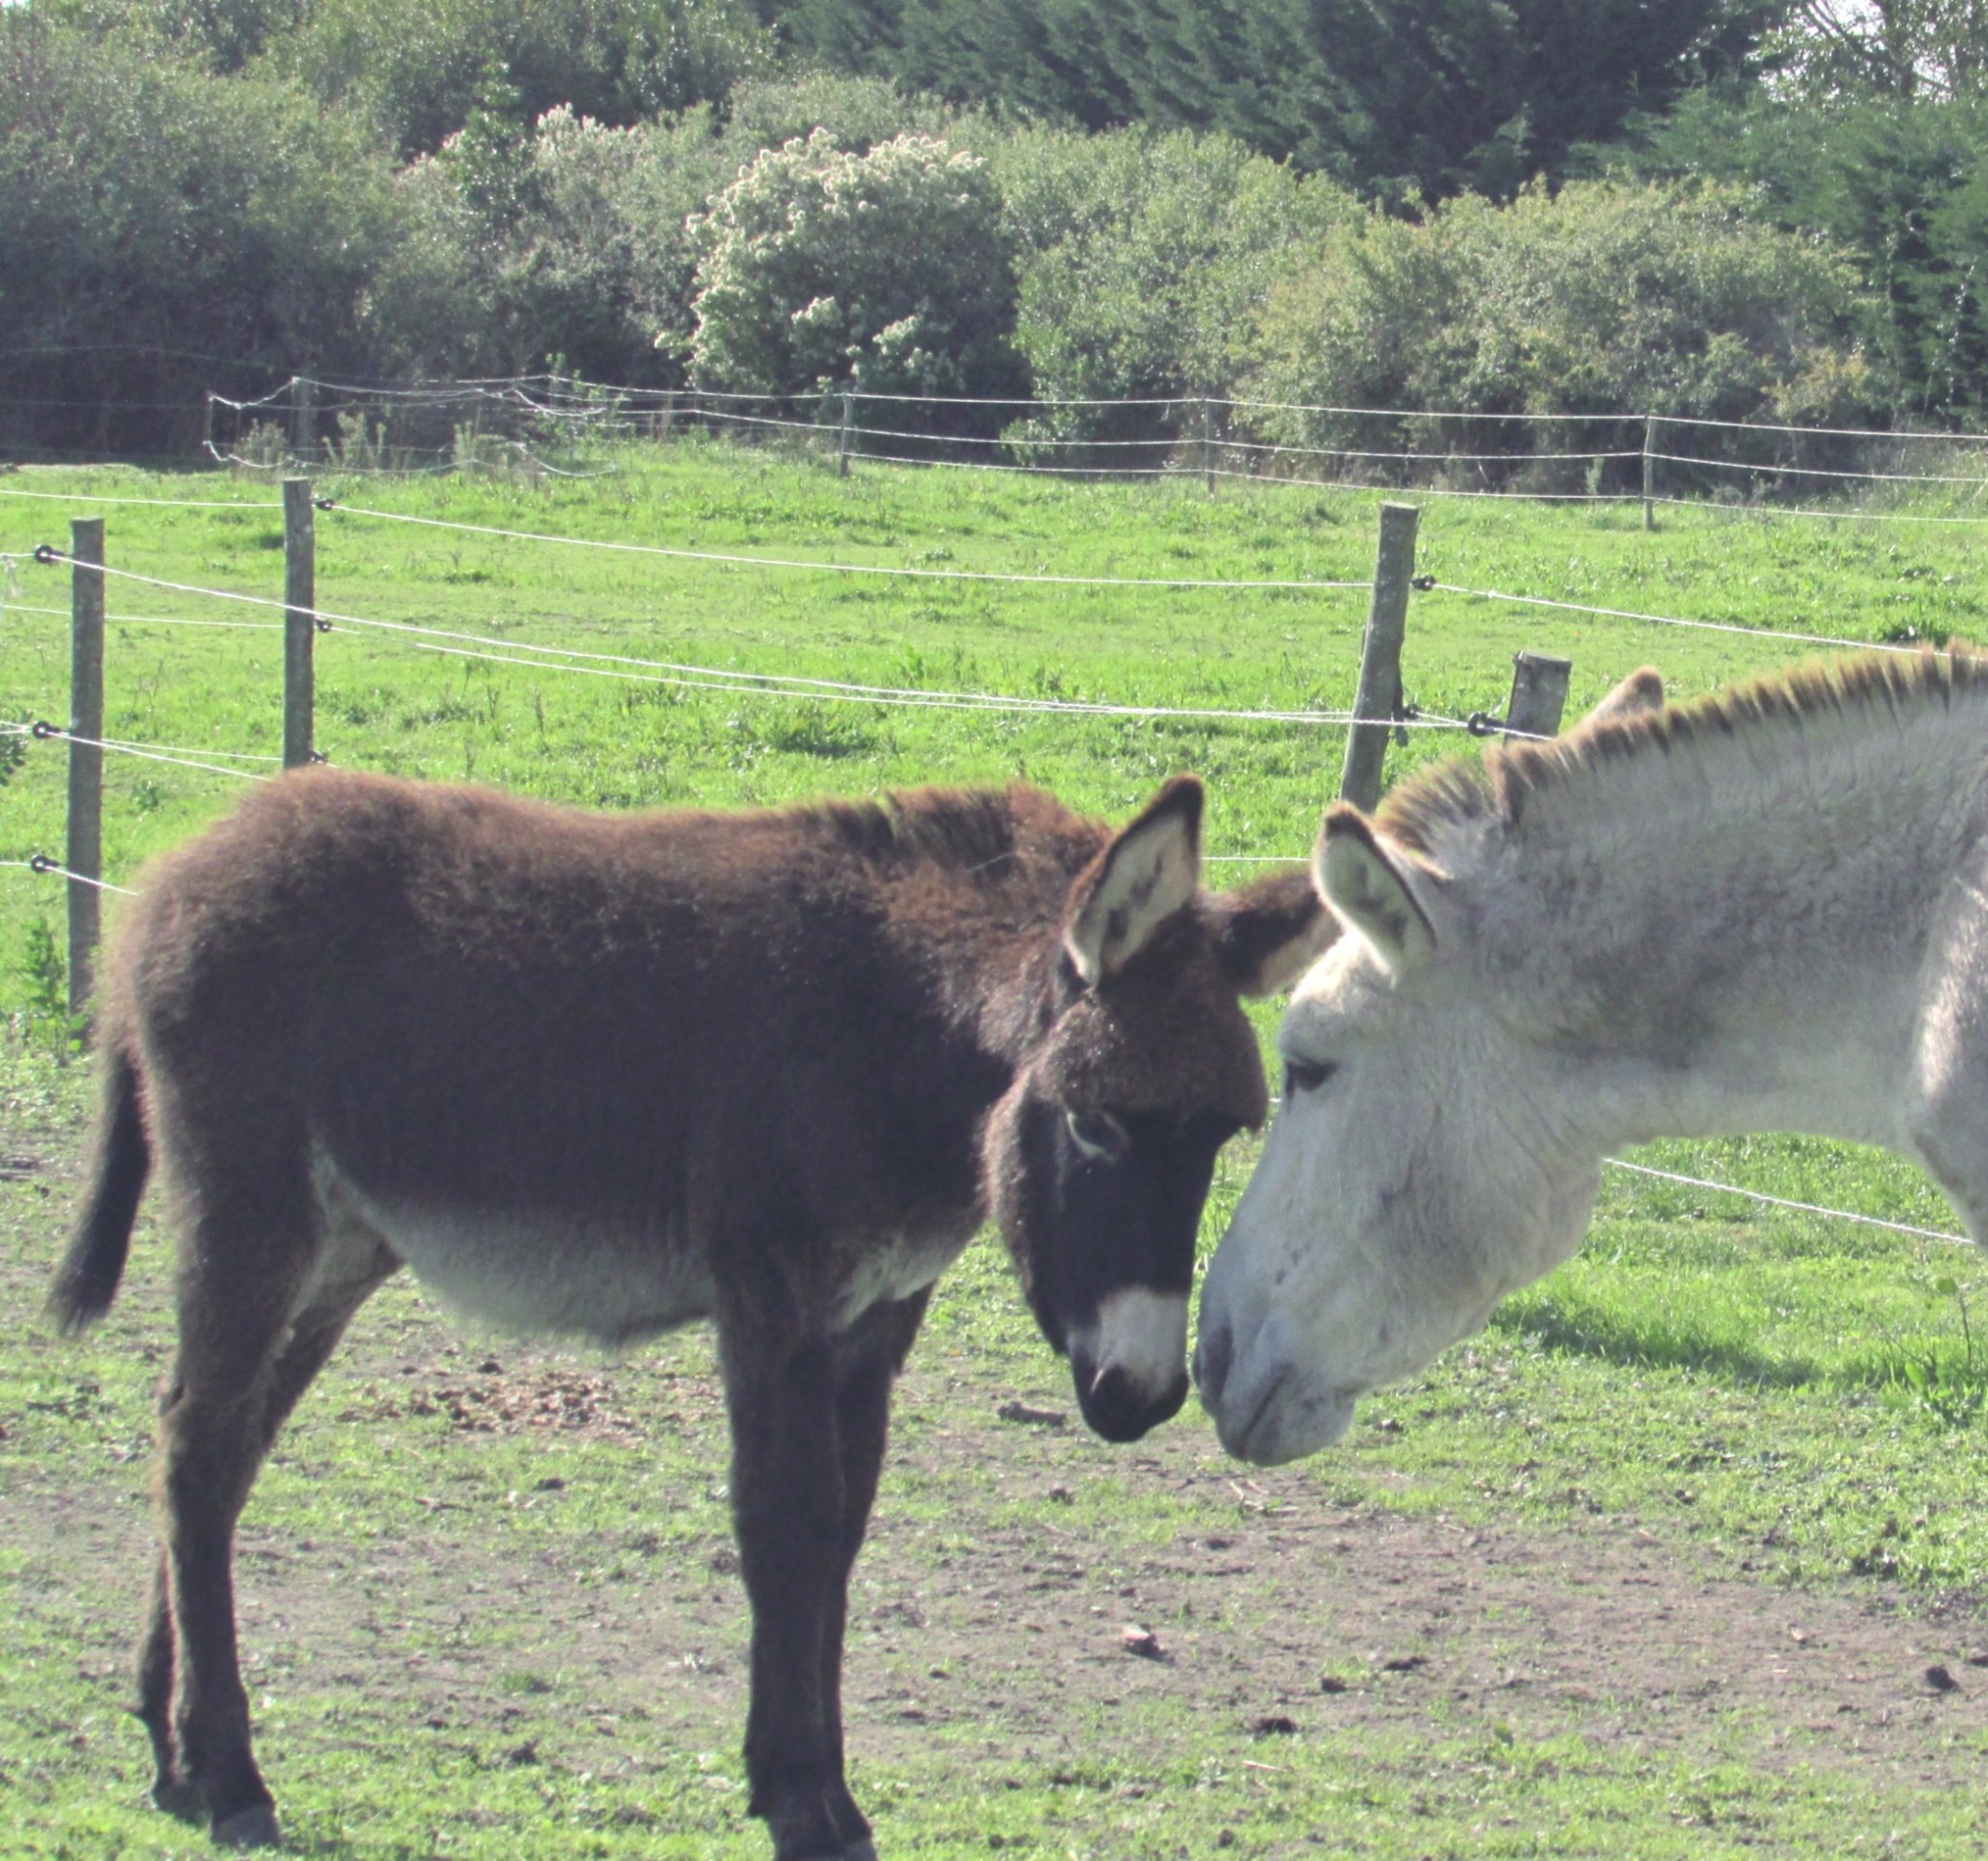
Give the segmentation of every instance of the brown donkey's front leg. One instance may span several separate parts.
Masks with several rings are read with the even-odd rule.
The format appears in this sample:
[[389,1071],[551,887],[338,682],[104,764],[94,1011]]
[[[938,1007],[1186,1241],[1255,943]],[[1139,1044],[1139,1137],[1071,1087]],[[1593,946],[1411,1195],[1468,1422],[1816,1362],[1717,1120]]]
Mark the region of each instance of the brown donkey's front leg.
[[[848,1579],[864,1539],[885,1451],[891,1389],[920,1327],[930,1296],[927,1289],[908,1300],[875,1306],[835,1345],[837,1449],[843,1486],[843,1530],[830,1612],[823,1629],[822,1683],[838,1778],[845,1777],[841,1687]],[[844,1834],[845,1861],[875,1861],[867,1823],[844,1781],[837,1820]]]
[[720,1346],[733,1437],[732,1500],[743,1571],[752,1612],[750,1695],[746,1741],[750,1813],[768,1821],[778,1861],[871,1861],[870,1830],[844,1780],[838,1690],[847,1578],[865,1527],[883,1449],[890,1382],[922,1314],[923,1298],[873,1312],[845,1337],[771,1338],[755,1327],[720,1326]]

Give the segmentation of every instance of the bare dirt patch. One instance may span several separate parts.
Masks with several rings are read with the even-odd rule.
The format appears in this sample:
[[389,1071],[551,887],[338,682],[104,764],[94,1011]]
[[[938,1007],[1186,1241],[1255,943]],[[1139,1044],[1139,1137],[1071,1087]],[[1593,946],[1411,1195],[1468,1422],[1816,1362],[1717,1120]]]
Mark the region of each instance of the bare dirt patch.
[[[909,1429],[856,1578],[845,1699],[855,1760],[887,1761],[941,1725],[970,1730],[990,1758],[1056,1747],[1072,1728],[1158,1694],[1268,1745],[1442,1715],[1451,1726],[1541,1742],[1575,1730],[1592,1742],[1687,1753],[1739,1727],[1752,1762],[1912,1777],[1937,1789],[1966,1782],[1988,1729],[1988,1629],[1959,1604],[1915,1614],[1853,1593],[1795,1592],[1702,1572],[1690,1549],[1603,1517],[1539,1533],[1335,1503],[1304,1471],[1239,1475],[1188,1421],[1128,1455],[1067,1429],[1002,1421],[988,1390],[978,1424]],[[746,1618],[733,1557],[721,1531],[686,1543],[605,1545],[585,1530],[540,1545],[521,1567],[516,1541],[493,1523],[347,1545],[303,1540],[263,1509],[243,1529],[242,1610],[254,1684],[277,1686],[292,1661],[350,1677],[437,1728],[505,1722],[521,1709],[492,1682],[493,1659],[468,1630],[499,1613],[514,1628],[500,1664],[568,1675],[579,1763],[637,1707],[652,1740],[730,1752],[744,1710]],[[500,1377],[412,1376],[406,1401],[349,1400],[340,1417],[355,1427],[441,1412],[461,1432],[640,1436],[627,1375],[523,1364]],[[149,1527],[139,1507],[51,1491],[12,1528],[61,1551],[63,1578],[91,1595],[105,1678],[135,1612]],[[1076,1514],[1098,1479],[1162,1493],[1224,1523],[1184,1534],[1117,1529]],[[676,1372],[677,1414],[700,1430],[714,1479],[725,1463],[715,1382]],[[912,1369],[904,1395],[913,1416],[959,1404],[958,1374]],[[588,1479],[584,1461],[565,1460],[527,1504],[569,1504]],[[628,1560],[613,1582],[592,1580],[609,1554]]]
[[337,1412],[340,1421],[381,1421],[444,1415],[455,1432],[511,1435],[556,1435],[567,1439],[641,1441],[644,1426],[618,1403],[610,1377],[580,1368],[543,1366],[506,1372],[501,1359],[480,1359],[471,1375],[429,1377],[401,1389],[374,1383]]
[[[1869,1581],[1795,1590],[1753,1579],[1697,1544],[1585,1512],[1556,1529],[1465,1522],[1422,1510],[1406,1479],[1396,1505],[1342,1503],[1318,1469],[1247,1470],[1222,1459],[1194,1412],[1131,1450],[1105,1446],[1081,1430],[1046,1353],[1011,1380],[928,1338],[906,1376],[885,1488],[853,1588],[845,1699],[855,1782],[947,1742],[949,1775],[997,1784],[1009,1771],[1088,1784],[1102,1742],[1162,1773],[1212,1727],[1266,1777],[1315,1752],[1385,1737],[1543,1743],[1569,1735],[1652,1760],[1713,1758],[1771,1774],[1806,1766],[1854,1790],[1973,1790],[1988,1736],[1988,1621],[1968,1599],[1905,1608]],[[389,1457],[421,1445],[415,1528],[342,1533],[302,1526],[266,1485],[241,1534],[240,1591],[248,1678],[265,1715],[327,1682],[437,1745],[510,1753],[513,1764],[640,1775],[673,1750],[736,1759],[746,1698],[746,1613],[721,1505],[727,1456],[721,1400],[704,1343],[679,1341],[610,1366],[467,1340],[441,1318],[371,1310],[278,1452],[310,1458],[359,1433]],[[105,1427],[103,1400],[83,1380],[21,1415],[0,1414],[0,1521],[27,1572],[22,1606],[50,1625],[104,1707],[122,1699],[149,1545],[141,1440]],[[114,1317],[155,1367],[170,1330],[161,1260],[144,1262]],[[613,1482],[668,1451],[681,1507],[662,1493],[653,1521],[603,1526]],[[103,1477],[81,1479],[5,1451],[9,1431],[60,1425]],[[52,1203],[46,1235],[7,1265],[0,1291],[17,1316],[31,1311],[57,1236]],[[503,1480],[473,1478],[480,1456],[509,1456]]]

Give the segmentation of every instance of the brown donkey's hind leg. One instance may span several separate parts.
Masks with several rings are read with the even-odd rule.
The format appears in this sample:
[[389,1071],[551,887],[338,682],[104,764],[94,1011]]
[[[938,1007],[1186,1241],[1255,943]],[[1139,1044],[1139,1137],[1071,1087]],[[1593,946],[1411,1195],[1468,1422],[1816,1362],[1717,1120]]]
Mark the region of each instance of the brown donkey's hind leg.
[[181,1284],[181,1347],[159,1420],[159,1484],[164,1545],[140,1661],[141,1711],[160,1761],[155,1801],[182,1816],[205,1814],[215,1840],[238,1845],[270,1845],[279,1840],[273,1802],[251,1754],[247,1697],[239,1673],[232,1574],[235,1524],[277,1430],[329,1355],[355,1309],[398,1263],[375,1242],[329,1259],[312,1238],[315,1213],[301,1197],[281,1213],[265,1206],[254,1220],[203,1209],[189,1236]]

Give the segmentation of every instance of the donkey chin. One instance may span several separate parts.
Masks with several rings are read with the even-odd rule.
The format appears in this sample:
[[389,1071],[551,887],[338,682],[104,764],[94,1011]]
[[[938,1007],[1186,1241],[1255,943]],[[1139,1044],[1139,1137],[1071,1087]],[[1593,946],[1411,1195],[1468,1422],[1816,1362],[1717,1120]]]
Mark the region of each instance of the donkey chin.
[[1223,1448],[1233,1455],[1259,1465],[1277,1465],[1305,1457],[1336,1445],[1350,1429],[1363,1389],[1335,1388],[1310,1384],[1300,1373],[1287,1370],[1252,1407],[1227,1400],[1212,1406],[1213,1418]]

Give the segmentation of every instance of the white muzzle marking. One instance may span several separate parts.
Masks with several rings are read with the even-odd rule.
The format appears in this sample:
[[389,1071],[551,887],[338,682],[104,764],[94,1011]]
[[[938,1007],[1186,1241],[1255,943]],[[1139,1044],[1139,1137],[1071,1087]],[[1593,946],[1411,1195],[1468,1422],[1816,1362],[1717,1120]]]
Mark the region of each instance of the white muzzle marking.
[[1073,1356],[1083,1356],[1095,1365],[1095,1377],[1100,1378],[1116,1367],[1143,1398],[1156,1403],[1175,1387],[1185,1360],[1189,1313],[1186,1293],[1164,1293],[1133,1286],[1111,1293],[1101,1304],[1097,1323],[1075,1334],[1070,1342]]

